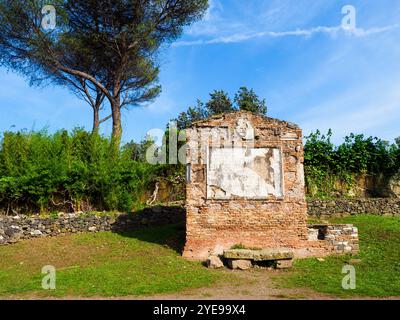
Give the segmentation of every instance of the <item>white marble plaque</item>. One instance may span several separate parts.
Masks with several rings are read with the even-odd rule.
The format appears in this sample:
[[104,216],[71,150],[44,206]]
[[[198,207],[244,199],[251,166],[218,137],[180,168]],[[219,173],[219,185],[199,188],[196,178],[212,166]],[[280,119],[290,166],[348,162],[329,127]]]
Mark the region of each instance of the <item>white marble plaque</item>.
[[254,148],[250,149],[242,148],[210,148],[208,153],[207,162],[207,199],[225,200],[241,198],[248,199],[266,199],[272,196],[279,197],[283,197],[283,185],[282,158],[280,149],[276,148]]

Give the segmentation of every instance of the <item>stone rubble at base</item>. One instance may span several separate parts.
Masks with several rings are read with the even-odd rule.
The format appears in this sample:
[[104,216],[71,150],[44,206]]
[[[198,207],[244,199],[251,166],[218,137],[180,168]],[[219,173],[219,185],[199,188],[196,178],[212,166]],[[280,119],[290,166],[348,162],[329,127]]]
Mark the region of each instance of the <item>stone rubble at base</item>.
[[[274,248],[272,249],[232,249],[223,251],[223,253],[218,255],[214,254],[207,259],[207,267],[216,269],[221,268],[226,266],[232,269],[247,270],[257,265],[258,262],[274,261],[276,269],[284,269],[291,268],[296,253],[290,248]],[[357,254],[359,251],[358,229],[349,223],[344,225],[312,225],[308,226],[309,236],[309,242],[319,241],[321,245],[330,248],[332,254]]]

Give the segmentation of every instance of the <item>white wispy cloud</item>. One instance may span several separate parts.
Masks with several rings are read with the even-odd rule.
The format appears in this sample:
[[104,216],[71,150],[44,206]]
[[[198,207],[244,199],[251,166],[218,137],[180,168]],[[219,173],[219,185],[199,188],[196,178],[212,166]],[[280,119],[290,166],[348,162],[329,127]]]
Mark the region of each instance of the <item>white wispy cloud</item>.
[[225,20],[222,16],[223,11],[223,7],[221,3],[217,0],[209,0],[209,7],[203,19],[199,22],[191,26],[186,30],[186,34],[193,36],[206,36],[215,35],[219,32],[221,24],[225,24],[224,21]]
[[[333,129],[338,143],[343,137],[351,132],[377,136],[384,139],[391,140],[400,135],[398,131],[393,129],[400,119],[400,105],[399,101],[400,95],[398,91],[398,81],[392,87],[384,89],[387,91],[378,92],[369,96],[365,96],[365,87],[361,93],[355,92],[345,94],[332,102],[313,109],[313,112],[307,112],[308,116],[298,119],[306,134],[319,129],[326,133],[328,129]],[[370,87],[370,91],[379,91],[374,87]],[[360,97],[362,93],[365,97]]]
[[[328,55],[315,64],[307,75],[301,75],[294,85],[285,89],[283,103],[287,106],[294,105],[299,106],[292,110],[291,116],[295,122],[301,125],[305,134],[320,128],[324,133],[329,129],[333,129],[335,136],[335,142],[341,142],[343,137],[351,132],[375,136],[392,141],[396,137],[400,135],[397,124],[400,120],[400,78],[398,70],[400,65],[395,63],[398,53],[391,49],[396,45],[391,42],[393,35],[388,34],[370,41],[359,41],[356,45],[350,42],[335,49],[334,45]],[[379,53],[374,49],[378,47],[386,47],[386,52]],[[385,61],[382,65],[381,61]]]
[[201,39],[186,41],[181,41],[174,44],[173,47],[219,44],[223,44],[238,43],[259,38],[272,38],[295,37],[311,37],[316,34],[325,34],[333,36],[337,36],[341,33],[345,35],[359,37],[366,37],[372,35],[386,32],[400,28],[400,24],[394,24],[388,26],[365,29],[361,28],[351,29],[347,29],[342,26],[330,27],[319,26],[307,29],[299,29],[288,31],[264,31],[260,32],[238,33],[226,36],[222,36],[209,39]]

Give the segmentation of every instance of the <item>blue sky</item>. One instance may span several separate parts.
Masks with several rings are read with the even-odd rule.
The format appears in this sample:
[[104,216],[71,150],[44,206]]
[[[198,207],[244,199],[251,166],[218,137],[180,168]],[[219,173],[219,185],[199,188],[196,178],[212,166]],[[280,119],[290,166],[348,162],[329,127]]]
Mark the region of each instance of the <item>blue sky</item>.
[[[337,143],[350,132],[376,136],[391,141],[400,134],[400,0],[349,0],[345,1],[319,0],[212,0],[205,19],[186,29],[182,38],[162,52],[160,81],[164,91],[157,100],[149,106],[125,111],[123,117],[124,141],[141,140],[151,128],[164,128],[169,120],[195,103],[197,98],[205,101],[213,89],[223,89],[233,96],[240,86],[250,87],[267,100],[270,116],[297,123],[303,128],[305,134],[318,129],[325,131],[332,127]],[[0,69],[0,130],[39,129],[46,127],[51,131],[63,128],[71,129],[79,125],[91,129],[91,108],[64,89],[59,87],[30,88],[27,81],[16,75]],[[343,16],[341,10],[344,5],[353,5],[357,11],[357,31],[347,32],[339,29]],[[103,134],[111,134],[111,122],[102,126]]]

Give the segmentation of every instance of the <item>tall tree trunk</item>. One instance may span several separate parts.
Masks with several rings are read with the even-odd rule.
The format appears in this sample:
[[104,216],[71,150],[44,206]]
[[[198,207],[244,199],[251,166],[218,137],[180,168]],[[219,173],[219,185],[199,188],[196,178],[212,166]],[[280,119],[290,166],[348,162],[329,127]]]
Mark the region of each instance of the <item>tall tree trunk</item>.
[[92,134],[98,134],[100,125],[99,110],[99,108],[95,107],[93,109],[93,125]]
[[112,112],[113,125],[112,132],[112,142],[116,150],[118,150],[120,146],[122,134],[121,114],[121,110],[120,106],[121,102],[120,100],[120,96],[119,95],[115,97],[114,98],[111,104]]
[[102,91],[98,89],[97,91],[96,100],[90,99],[92,103],[93,113],[93,127],[92,134],[98,134],[101,123],[102,123],[106,121],[111,117],[107,117],[101,120],[100,119],[100,112],[105,95]]

